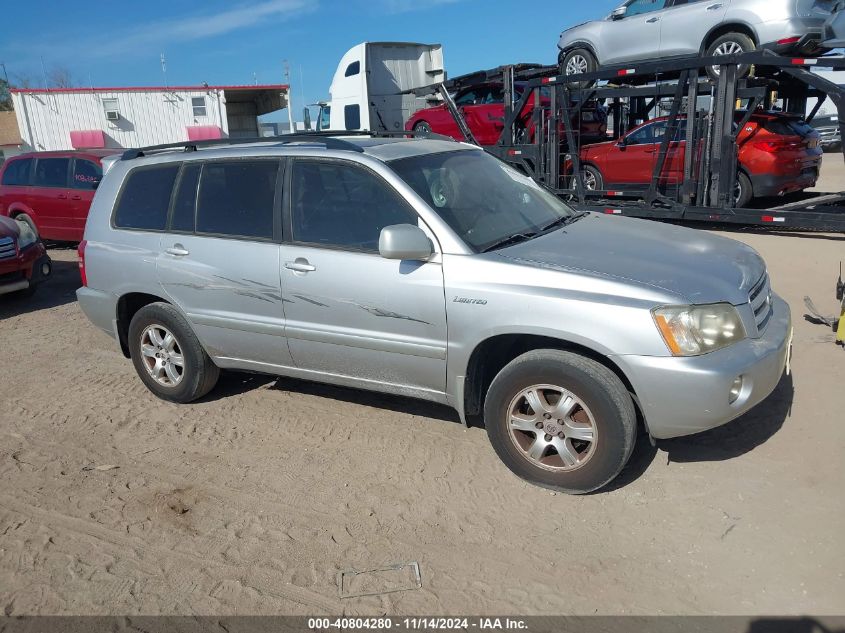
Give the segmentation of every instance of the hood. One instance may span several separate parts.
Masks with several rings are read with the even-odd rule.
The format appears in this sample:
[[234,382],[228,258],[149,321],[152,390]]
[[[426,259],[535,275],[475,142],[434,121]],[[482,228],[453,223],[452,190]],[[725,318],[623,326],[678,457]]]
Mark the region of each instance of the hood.
[[617,144],[618,140],[610,140],[605,142],[593,143],[583,146],[580,153],[581,157],[594,156],[604,154],[614,147]]
[[765,272],[765,263],[755,250],[739,242],[700,231],[651,221],[597,214],[590,214],[575,223],[546,235],[497,251],[498,255],[516,263],[553,268],[569,272],[581,272],[652,287],[676,295],[684,302],[695,304],[726,302],[738,305],[748,302],[748,292]]
[[11,237],[17,239],[20,233],[18,226],[17,221],[4,216],[0,216],[0,237]]

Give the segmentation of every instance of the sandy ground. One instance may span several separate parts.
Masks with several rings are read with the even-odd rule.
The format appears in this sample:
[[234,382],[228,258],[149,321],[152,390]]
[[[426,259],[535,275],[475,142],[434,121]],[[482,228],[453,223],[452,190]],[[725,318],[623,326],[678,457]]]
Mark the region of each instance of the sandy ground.
[[[163,404],[148,393],[110,339],[90,326],[74,301],[78,278],[73,249],[52,249],[57,277],[32,300],[0,298],[0,606],[5,614],[341,614],[503,614],[842,614],[845,610],[845,468],[845,352],[834,345],[831,331],[802,319],[804,294],[832,314],[838,261],[845,258],[845,237],[734,232],[729,235],[755,246],[768,260],[774,286],[791,304],[795,320],[794,372],[762,406],[727,426],[696,437],[664,442],[655,450],[642,440],[628,468],[608,492],[582,497],[555,495],[517,480],[498,462],[482,429],[464,430],[451,410],[425,403],[283,379],[229,373],[206,400],[188,407]],[[364,570],[409,560],[420,563],[422,589],[362,598],[339,599],[336,575],[342,569]],[[845,170],[825,175],[845,187]]]

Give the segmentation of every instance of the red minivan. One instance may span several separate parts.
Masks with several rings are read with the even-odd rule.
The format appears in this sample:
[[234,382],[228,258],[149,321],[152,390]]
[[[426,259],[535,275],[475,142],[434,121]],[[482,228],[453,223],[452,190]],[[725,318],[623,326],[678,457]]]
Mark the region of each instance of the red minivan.
[[5,161],[0,167],[0,214],[28,222],[42,239],[61,241],[81,242],[90,205],[97,187],[102,177],[101,159],[121,151],[113,149],[93,150],[40,152],[22,154]]

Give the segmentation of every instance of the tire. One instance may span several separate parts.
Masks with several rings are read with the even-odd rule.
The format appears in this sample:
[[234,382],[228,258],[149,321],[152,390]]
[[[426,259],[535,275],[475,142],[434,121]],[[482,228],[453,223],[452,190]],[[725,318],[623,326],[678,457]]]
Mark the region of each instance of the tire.
[[592,165],[584,165],[582,168],[582,172],[585,189],[588,191],[600,191],[604,189],[603,177],[600,171]]
[[[152,303],[140,309],[131,320],[128,333],[130,355],[137,373],[148,389],[161,399],[178,403],[188,403],[204,396],[214,387],[221,372],[208,356],[183,316],[172,306],[166,303]],[[172,334],[175,343],[169,344],[166,334]],[[152,356],[152,353],[160,354],[161,358]],[[169,359],[169,368],[163,363]],[[178,362],[177,358],[182,360],[181,368]]]
[[[504,367],[491,384],[484,403],[484,419],[489,439],[496,453],[508,468],[519,477],[539,486],[571,494],[588,493],[603,487],[617,476],[629,459],[635,444],[637,427],[636,414],[632,398],[619,378],[607,368],[592,360],[571,352],[547,349],[531,351],[520,356]],[[555,405],[565,401],[571,408],[564,418],[546,418],[538,414],[529,401],[535,402],[538,408],[555,413]],[[521,417],[512,425],[511,412]],[[545,427],[538,430],[536,426],[541,418]]]
[[745,208],[753,198],[753,188],[749,177],[744,172],[740,171],[737,176],[736,188],[734,198],[734,203],[736,208]]
[[416,134],[428,135],[432,134],[432,129],[429,123],[425,121],[420,121],[414,125],[413,130]]
[[38,230],[33,220],[28,214],[24,213],[20,213],[16,215],[15,214],[14,219],[24,222],[29,225],[37,237],[39,235]]
[[[705,56],[714,56],[726,54],[736,54],[755,51],[757,47],[752,39],[743,33],[733,32],[722,35],[711,43],[707,48],[705,52]],[[718,67],[711,66],[707,68],[707,72],[711,79],[716,80],[719,76],[719,71]],[[739,67],[738,72],[738,78],[746,77],[750,70],[750,65],[744,64]]]
[[[593,72],[598,69],[598,63],[593,53],[586,49],[582,48],[578,48],[559,55],[560,74],[565,75],[572,75]],[[574,87],[587,88],[592,86],[595,82],[593,81],[585,81],[581,82],[572,82],[570,85]]]

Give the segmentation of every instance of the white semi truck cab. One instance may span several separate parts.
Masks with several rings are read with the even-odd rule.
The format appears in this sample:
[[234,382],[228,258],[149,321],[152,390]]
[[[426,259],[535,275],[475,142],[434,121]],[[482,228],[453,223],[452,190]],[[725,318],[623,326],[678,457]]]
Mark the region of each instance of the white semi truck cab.
[[403,130],[405,121],[416,111],[429,105],[426,98],[414,95],[413,90],[444,82],[445,78],[442,45],[398,42],[366,42],[355,46],[343,56],[335,73],[330,89],[330,102],[319,102],[320,111],[317,121],[317,130],[398,132]]

